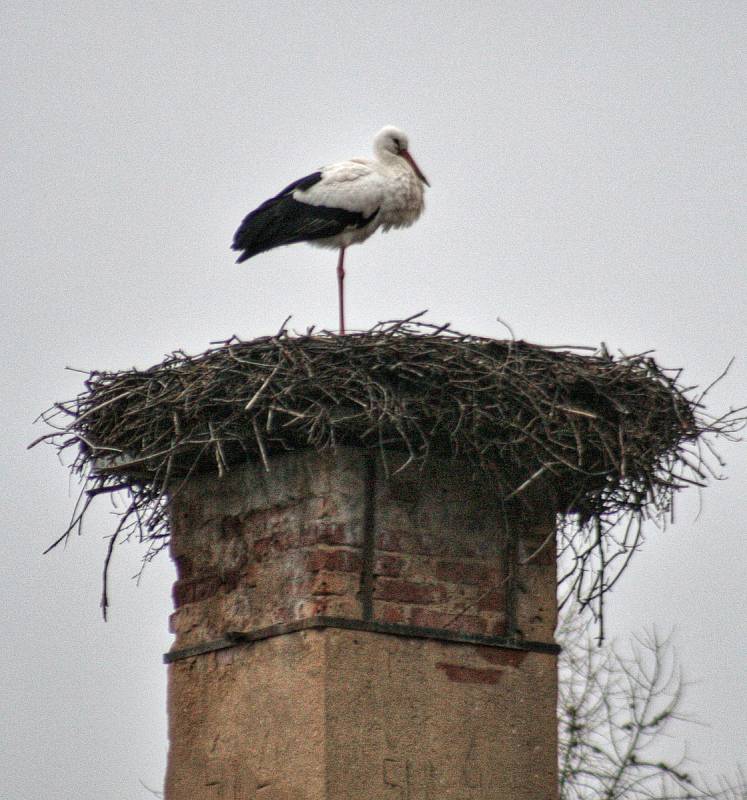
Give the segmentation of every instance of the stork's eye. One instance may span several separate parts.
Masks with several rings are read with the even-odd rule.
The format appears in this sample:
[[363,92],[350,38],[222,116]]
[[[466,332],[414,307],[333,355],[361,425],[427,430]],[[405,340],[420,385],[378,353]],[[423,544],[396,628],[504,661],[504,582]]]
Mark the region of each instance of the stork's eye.
[[402,150],[402,145],[400,139],[395,137],[394,139],[393,137],[393,142],[398,152]]

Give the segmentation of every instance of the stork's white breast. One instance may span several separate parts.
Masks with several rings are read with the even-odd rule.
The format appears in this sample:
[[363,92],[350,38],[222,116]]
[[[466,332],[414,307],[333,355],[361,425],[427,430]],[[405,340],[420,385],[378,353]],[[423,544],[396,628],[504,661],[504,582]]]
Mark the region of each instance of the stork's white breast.
[[[352,211],[369,217],[378,211],[373,228],[383,225],[384,229],[411,225],[420,215],[423,208],[423,190],[419,179],[404,161],[386,165],[379,162],[362,159],[354,159],[322,168],[322,180],[307,190],[297,190],[293,195],[298,201]],[[367,226],[368,234],[373,231]]]

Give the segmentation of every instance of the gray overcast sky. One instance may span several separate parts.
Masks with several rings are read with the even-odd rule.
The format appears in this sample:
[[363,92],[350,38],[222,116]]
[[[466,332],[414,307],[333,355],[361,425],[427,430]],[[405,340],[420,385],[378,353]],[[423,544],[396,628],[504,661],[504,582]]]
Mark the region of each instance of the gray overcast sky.
[[[429,308],[429,318],[479,335],[505,336],[495,317],[508,321],[518,337],[545,344],[599,344],[631,353],[654,348],[663,365],[685,367],[685,381],[706,386],[735,354],[733,371],[710,395],[714,411],[747,400],[745,236],[744,59],[747,6],[742,2],[263,2],[4,2],[0,11],[3,129],[0,192],[2,199],[5,456],[3,468],[4,535],[0,602],[4,611],[0,698],[0,799],[121,800],[150,796],[137,780],[160,789],[166,753],[164,651],[168,649],[171,569],[166,557],[147,569],[139,588],[130,580],[140,558],[137,546],[119,547],[113,569],[111,622],[101,622],[98,607],[101,562],[113,521],[104,502],[81,538],[43,558],[40,552],[65,526],[77,490],[49,448],[23,449],[43,429],[30,423],[40,410],[81,390],[81,375],[63,369],[147,367],[176,347],[195,352],[234,333],[246,338],[274,332],[289,313],[296,327],[336,325],[335,253],[297,245],[234,266],[229,240],[244,214],[292,180],[331,160],[369,154],[371,137],[382,124],[395,123],[409,132],[412,152],[431,182],[425,215],[413,228],[377,236],[348,252],[348,324],[356,328]],[[652,534],[610,602],[610,626],[619,633],[653,624],[675,633],[690,687],[687,706],[711,727],[688,728],[692,752],[708,770],[725,770],[744,757],[747,738],[745,573],[746,447],[723,444],[729,479],[702,492],[683,493],[674,527]]]

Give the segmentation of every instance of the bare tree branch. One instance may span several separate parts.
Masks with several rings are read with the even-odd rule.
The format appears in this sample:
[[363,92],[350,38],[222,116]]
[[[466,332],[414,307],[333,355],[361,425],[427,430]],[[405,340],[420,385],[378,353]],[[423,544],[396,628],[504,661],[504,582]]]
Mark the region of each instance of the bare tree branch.
[[694,775],[686,751],[683,747],[671,757],[663,757],[664,743],[673,723],[689,719],[681,710],[683,681],[671,640],[652,631],[634,638],[624,647],[610,645],[600,648],[592,641],[588,620],[567,613],[558,633],[563,649],[560,662],[559,721],[559,779],[561,800],[744,800],[747,796],[747,781],[741,771],[732,779],[721,776],[709,779]]

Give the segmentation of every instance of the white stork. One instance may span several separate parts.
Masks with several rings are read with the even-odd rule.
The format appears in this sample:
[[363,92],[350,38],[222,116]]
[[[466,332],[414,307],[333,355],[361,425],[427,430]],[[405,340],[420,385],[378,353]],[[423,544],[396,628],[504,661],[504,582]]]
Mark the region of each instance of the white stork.
[[308,242],[314,245],[339,249],[337,270],[340,324],[340,333],[345,333],[343,284],[345,249],[351,244],[363,242],[381,226],[384,230],[410,226],[421,215],[424,205],[422,184],[430,185],[409,152],[407,136],[399,129],[387,125],[375,136],[373,144],[375,159],[357,158],[332,164],[294,182],[246,216],[235,234],[232,249],[242,251],[236,263],[273,248],[298,242]]

